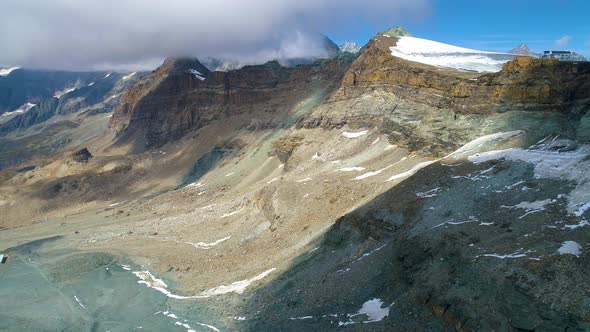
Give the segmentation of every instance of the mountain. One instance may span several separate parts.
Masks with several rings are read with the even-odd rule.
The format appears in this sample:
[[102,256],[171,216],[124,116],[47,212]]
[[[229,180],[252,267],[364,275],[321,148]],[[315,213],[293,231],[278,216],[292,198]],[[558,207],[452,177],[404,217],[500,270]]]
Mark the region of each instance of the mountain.
[[532,56],[537,58],[540,57],[540,54],[534,52],[524,43],[521,44],[507,53],[518,55],[527,56]]
[[11,112],[19,108],[26,103],[31,103],[35,104],[46,98],[52,98],[57,91],[68,89],[77,86],[83,86],[98,80],[106,74],[105,72],[68,72],[62,71],[30,70],[25,68],[13,67],[9,70],[4,70],[5,75],[0,75],[0,114],[7,112]]
[[395,27],[378,34],[379,35],[386,35],[390,37],[412,37],[412,35],[403,27]]
[[[54,154],[77,142],[89,139],[88,135],[99,135],[101,130],[105,129],[108,122],[104,114],[111,112],[118,104],[123,93],[143,74],[97,73],[52,72],[21,69],[14,71],[3,80],[0,76],[1,93],[5,91],[6,101],[15,100],[22,101],[24,97],[26,102],[18,108],[0,115],[0,169],[24,162],[32,158]],[[86,126],[96,127],[90,130]],[[85,130],[82,134],[79,130]]]
[[[56,90],[56,80],[43,80],[44,76],[60,78],[64,73],[48,73],[44,72],[40,75],[34,71],[29,71],[28,74],[34,85],[30,90],[20,89],[24,83],[25,87],[27,83],[20,80],[0,82],[3,86],[4,91],[13,98],[21,93],[27,93],[26,104],[11,112],[0,121],[0,136],[18,129],[23,129],[45,121],[55,115],[62,115],[87,110],[93,108],[100,108],[104,107],[103,103],[109,104],[115,101],[114,96],[121,94],[135,79],[134,75],[125,76],[124,74],[114,73],[65,73],[68,78],[77,77],[76,81],[69,80],[61,85],[57,85],[60,90]],[[90,79],[80,80],[84,75],[90,75]],[[39,92],[38,96],[33,94],[36,88]],[[28,101],[35,101],[35,105]],[[12,78],[13,73],[7,78]]]
[[[347,52],[291,67],[274,61],[223,72],[209,70],[196,58],[170,58],[150,74],[123,76],[135,80],[106,115],[103,107],[72,108],[31,127],[18,128],[0,139],[0,148],[23,152],[34,146],[42,152],[0,171],[0,240],[8,265],[2,265],[1,299],[3,322],[7,328],[37,330],[128,330],[141,326],[160,332],[174,328],[240,331],[318,331],[346,329],[380,331],[530,331],[586,330],[588,326],[588,288],[590,157],[590,63],[551,60],[473,50],[410,36],[400,29],[376,35],[355,55]],[[35,106],[55,111],[60,104],[87,96],[83,87]],[[56,320],[29,313],[48,310],[55,313]],[[37,289],[39,294],[10,296],[22,289]]]
[[[248,113],[250,109],[265,109],[273,104],[272,100],[285,100],[281,103],[289,103],[302,93],[309,93],[309,89],[324,90],[333,84],[332,79],[340,75],[348,60],[337,59],[320,61],[314,65],[302,65],[295,67],[284,67],[275,60],[262,65],[246,66],[240,69],[226,72],[206,72],[206,80],[196,80],[185,71],[187,67],[203,67],[197,59],[169,59],[151,75],[146,76],[124,96],[122,105],[114,115],[110,125],[121,140],[131,139],[145,145],[137,148],[160,146],[183,136],[189,132],[220,120],[222,117]],[[317,70],[317,76],[313,82],[306,84],[306,75],[310,75]],[[322,69],[329,63],[333,63],[334,68]],[[281,113],[282,106],[273,111]],[[271,116],[267,121],[273,122]]]
[[355,43],[353,42],[347,41],[341,45],[339,47],[341,52],[357,53],[359,52],[361,48]]

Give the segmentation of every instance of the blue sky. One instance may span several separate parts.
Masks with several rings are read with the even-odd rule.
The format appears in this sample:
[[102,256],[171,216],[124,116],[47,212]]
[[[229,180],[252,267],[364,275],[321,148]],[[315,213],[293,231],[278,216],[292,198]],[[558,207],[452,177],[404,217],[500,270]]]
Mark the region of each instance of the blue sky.
[[404,26],[415,36],[470,48],[493,51],[508,51],[523,42],[536,52],[548,49],[565,49],[575,51],[590,58],[590,0],[494,0],[432,0],[429,12],[418,18],[414,17],[396,22],[351,22],[350,29],[326,33],[339,44],[346,40],[352,40],[361,45],[366,43],[376,32],[385,30],[386,28],[400,25]]

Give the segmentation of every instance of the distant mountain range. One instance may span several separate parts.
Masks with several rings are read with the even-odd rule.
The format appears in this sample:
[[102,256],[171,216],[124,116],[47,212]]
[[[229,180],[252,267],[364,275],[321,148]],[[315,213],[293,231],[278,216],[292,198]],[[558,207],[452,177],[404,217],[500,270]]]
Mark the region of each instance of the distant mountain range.
[[92,72],[70,72],[27,69],[12,67],[10,71],[6,69],[1,69],[6,75],[0,75],[0,136],[7,134],[16,130],[29,127],[46,121],[56,115],[70,114],[85,111],[91,111],[101,113],[111,111],[118,102],[119,98],[126,89],[145,73],[130,73]]
[[[537,58],[543,58],[545,54],[535,52],[530,49],[524,42],[517,47],[509,51],[510,54],[527,56],[531,56]],[[563,51],[567,53],[565,54],[562,53],[557,56],[555,55],[545,55],[545,57],[558,59],[562,61],[587,61],[585,57],[572,51]],[[552,50],[555,51],[562,51],[560,50]]]
[[533,51],[524,43],[521,43],[520,45],[515,48],[514,48],[507,53],[518,55],[529,56],[540,57],[541,54]]
[[357,53],[360,51],[361,47],[360,47],[355,43],[350,41],[346,41],[339,47],[341,52]]

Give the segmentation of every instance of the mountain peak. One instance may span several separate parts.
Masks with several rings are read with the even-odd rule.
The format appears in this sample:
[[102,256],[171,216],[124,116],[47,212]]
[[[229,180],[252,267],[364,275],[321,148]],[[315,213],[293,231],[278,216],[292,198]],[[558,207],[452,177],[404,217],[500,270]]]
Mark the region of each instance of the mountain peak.
[[346,41],[339,47],[341,52],[357,53],[359,52],[361,48],[355,43],[350,41]]
[[521,43],[520,45],[513,49],[509,51],[510,54],[521,55],[532,56],[536,56],[536,55],[525,43]]
[[160,75],[179,75],[192,74],[196,78],[202,81],[211,73],[209,69],[200,62],[197,58],[191,57],[180,57],[176,58],[173,57],[165,59],[161,66],[154,71]]
[[413,36],[403,27],[395,27],[383,32],[382,34],[387,35],[391,37],[396,37],[409,36]]

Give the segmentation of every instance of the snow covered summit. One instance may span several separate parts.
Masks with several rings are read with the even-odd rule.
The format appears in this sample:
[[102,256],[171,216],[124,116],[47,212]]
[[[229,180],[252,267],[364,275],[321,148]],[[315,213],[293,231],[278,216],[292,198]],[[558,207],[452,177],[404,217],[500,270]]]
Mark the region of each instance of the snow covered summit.
[[[514,59],[515,55],[511,54],[482,51],[447,44],[420,38],[405,36],[399,36],[396,45],[390,48],[393,56],[407,60],[426,64],[434,66],[453,68],[459,70],[482,72],[499,72],[502,68],[503,64]],[[388,34],[383,36],[390,37]]]
[[346,41],[339,47],[341,52],[357,53],[360,51],[361,47],[360,47],[355,43],[350,41]]
[[527,56],[539,57],[539,54],[536,53],[531,50],[525,43],[521,43],[520,45],[513,49],[508,52],[511,54]]

